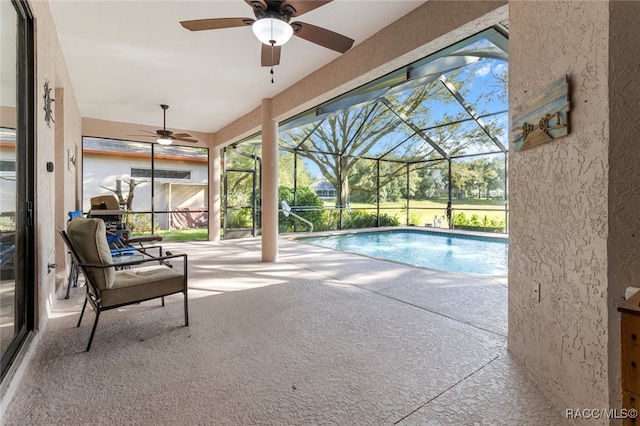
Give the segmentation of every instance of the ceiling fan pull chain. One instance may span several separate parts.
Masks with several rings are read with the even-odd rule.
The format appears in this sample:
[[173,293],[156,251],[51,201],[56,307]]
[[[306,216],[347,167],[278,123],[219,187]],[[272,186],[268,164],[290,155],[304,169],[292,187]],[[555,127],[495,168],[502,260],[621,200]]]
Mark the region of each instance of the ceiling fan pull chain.
[[271,67],[270,71],[271,77],[271,83],[274,84],[274,72],[273,68],[274,58],[274,43],[272,40],[271,45]]

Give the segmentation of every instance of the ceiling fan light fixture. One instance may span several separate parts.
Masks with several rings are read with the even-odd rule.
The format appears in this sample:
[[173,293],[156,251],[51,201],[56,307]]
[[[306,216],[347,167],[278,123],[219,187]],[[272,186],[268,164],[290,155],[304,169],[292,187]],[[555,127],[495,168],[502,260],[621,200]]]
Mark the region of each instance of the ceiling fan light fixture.
[[293,36],[293,29],[290,24],[280,19],[267,17],[256,20],[252,25],[252,29],[257,38],[264,44],[268,45],[279,46],[283,45]]
[[161,145],[171,145],[172,143],[172,139],[168,137],[159,137],[155,140]]

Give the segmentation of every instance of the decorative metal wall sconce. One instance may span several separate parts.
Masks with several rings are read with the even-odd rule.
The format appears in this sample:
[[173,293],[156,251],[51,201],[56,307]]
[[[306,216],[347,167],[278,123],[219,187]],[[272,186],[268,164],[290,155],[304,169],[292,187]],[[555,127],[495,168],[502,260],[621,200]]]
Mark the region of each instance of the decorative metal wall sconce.
[[76,161],[77,161],[75,153],[73,153],[69,148],[68,153],[68,170],[70,171],[74,168],[76,167]]
[[44,99],[44,103],[45,121],[50,128],[50,122],[56,122],[53,118],[53,113],[51,104],[56,100],[51,97],[51,90],[52,90],[49,86],[50,81],[46,80],[44,86],[44,93],[43,97]]

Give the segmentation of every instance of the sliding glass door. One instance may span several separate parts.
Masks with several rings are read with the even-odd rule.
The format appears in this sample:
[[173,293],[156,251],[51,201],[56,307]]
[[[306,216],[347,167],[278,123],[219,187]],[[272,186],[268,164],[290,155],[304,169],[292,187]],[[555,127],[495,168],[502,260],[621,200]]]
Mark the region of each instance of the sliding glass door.
[[34,309],[34,253],[33,249],[34,203],[34,137],[33,116],[34,112],[33,61],[33,21],[26,2],[20,1],[0,1],[0,27],[1,31],[0,58],[0,341],[1,363],[0,377],[4,378],[29,331],[33,329]]

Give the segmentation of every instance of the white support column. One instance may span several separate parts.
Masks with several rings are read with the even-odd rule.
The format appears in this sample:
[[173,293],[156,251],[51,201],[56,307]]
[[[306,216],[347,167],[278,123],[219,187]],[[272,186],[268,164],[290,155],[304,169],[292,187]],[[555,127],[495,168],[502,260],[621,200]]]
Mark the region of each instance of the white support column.
[[220,147],[214,147],[209,149],[209,195],[208,199],[209,221],[208,225],[209,235],[208,239],[211,241],[219,241],[220,237],[221,207],[221,178],[220,155]]
[[271,99],[264,99],[262,103],[262,192],[262,262],[273,262],[277,261],[278,255],[278,170],[277,166],[278,152],[278,123],[271,118]]

